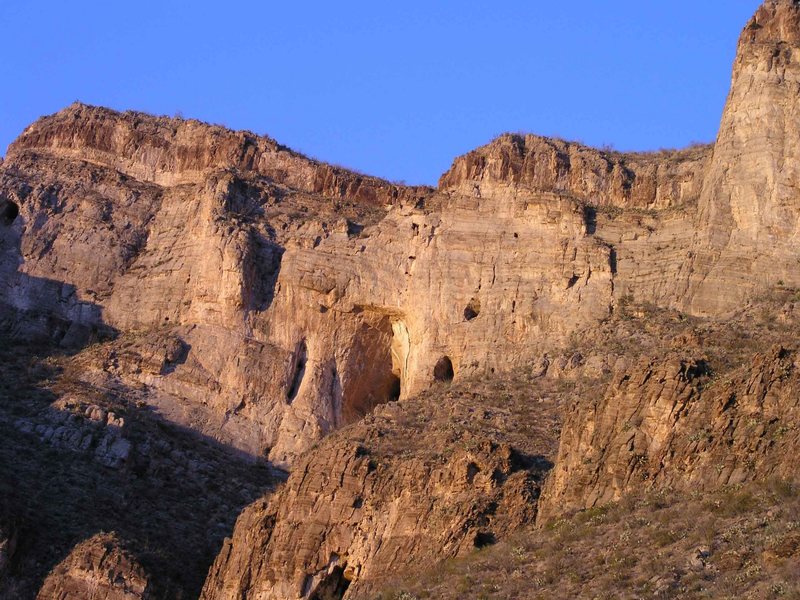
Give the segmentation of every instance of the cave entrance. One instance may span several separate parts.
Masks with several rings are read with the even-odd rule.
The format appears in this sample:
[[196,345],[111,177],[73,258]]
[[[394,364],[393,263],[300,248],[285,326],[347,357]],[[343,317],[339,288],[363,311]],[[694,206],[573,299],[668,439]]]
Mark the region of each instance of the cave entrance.
[[309,600],[341,600],[349,588],[350,582],[345,576],[345,568],[342,566],[335,566],[330,571],[322,580],[309,597]]
[[5,200],[5,204],[0,212],[0,218],[5,226],[9,226],[12,224],[19,214],[19,208],[17,204],[9,200]]
[[402,396],[404,390],[406,366],[410,346],[408,331],[404,323],[395,316],[365,311],[364,318],[352,336],[353,344],[347,351],[344,363],[338,362],[342,388],[341,419],[336,421],[347,425],[362,418],[378,405],[399,400]]
[[451,382],[454,378],[454,368],[451,360],[448,356],[444,356],[438,360],[433,371],[434,380],[437,382]]

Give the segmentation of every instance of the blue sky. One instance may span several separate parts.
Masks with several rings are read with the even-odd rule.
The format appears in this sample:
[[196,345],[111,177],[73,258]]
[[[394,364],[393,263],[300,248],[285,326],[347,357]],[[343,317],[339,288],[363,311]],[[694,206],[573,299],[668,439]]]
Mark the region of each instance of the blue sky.
[[181,115],[265,134],[313,157],[391,179],[433,184],[455,157],[506,131],[526,131],[630,150],[676,147],[714,139],[730,81],[731,66],[739,33],[760,2],[756,0],[636,0],[507,1],[440,0],[306,2],[162,1],[3,0],[0,4],[0,82],[0,154],[28,123],[78,100],[114,108]]

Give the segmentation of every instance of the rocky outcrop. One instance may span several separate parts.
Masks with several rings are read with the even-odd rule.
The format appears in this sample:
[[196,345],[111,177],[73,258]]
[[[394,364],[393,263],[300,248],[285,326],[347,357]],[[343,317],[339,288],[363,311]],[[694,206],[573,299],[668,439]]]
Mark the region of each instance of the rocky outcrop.
[[644,361],[632,369],[616,374],[612,384],[602,397],[581,402],[565,418],[558,457],[542,498],[539,519],[543,521],[562,512],[593,507],[617,500],[625,493],[655,486],[700,490],[708,490],[763,478],[791,478],[795,472],[790,458],[800,451],[800,405],[797,394],[800,381],[796,349],[778,346],[764,354],[757,355],[749,365],[722,379],[713,378],[705,361],[676,355]]
[[254,464],[228,447],[167,421],[144,401],[151,396],[146,386],[92,385],[86,381],[85,355],[71,356],[55,347],[32,345],[0,336],[0,475],[0,599],[29,600],[35,597],[49,572],[77,546],[101,531],[115,531],[147,572],[149,582],[159,590],[157,599],[197,598],[208,570],[243,507],[264,495],[286,477],[265,464]]
[[36,600],[83,600],[90,598],[101,600],[146,600],[154,598],[148,576],[142,567],[123,547],[119,539],[114,534],[99,534],[77,546],[63,562],[56,567],[46,580]]
[[400,570],[415,570],[496,542],[535,517],[540,482],[548,467],[555,440],[552,427],[556,405],[551,400],[537,405],[542,436],[530,436],[525,415],[531,410],[524,382],[482,387],[478,385],[448,391],[444,387],[421,398],[382,407],[364,421],[326,439],[297,464],[285,487],[272,500],[257,502],[246,509],[211,570],[202,596],[205,600],[291,598],[367,598],[377,584]]
[[[766,3],[742,35],[730,94],[717,144],[671,152],[624,154],[533,136],[507,135],[455,161],[437,190],[398,186],[312,161],[266,138],[189,121],[75,105],[31,125],[12,146],[0,170],[0,252],[2,324],[19,336],[48,336],[69,347],[117,333],[117,342],[94,350],[85,367],[91,384],[149,385],[151,403],[168,417],[254,456],[287,465],[327,433],[361,418],[380,403],[417,394],[442,377],[459,379],[518,368],[546,351],[566,347],[572,335],[610,318],[628,298],[699,315],[722,316],[776,285],[798,285],[794,151],[800,131],[793,131],[797,5],[783,1]],[[119,358],[174,344],[180,352],[153,371]]]
[[359,400],[365,382],[372,380],[376,388],[394,380],[401,398],[413,396],[437,381],[437,364],[449,364],[450,378],[458,379],[512,369],[540,355],[544,347],[559,346],[574,331],[610,316],[613,309],[611,250],[588,234],[584,210],[568,199],[551,193],[528,198],[499,197],[483,200],[459,196],[448,199],[441,213],[430,213],[411,207],[391,211],[382,222],[361,237],[332,236],[313,249],[286,250],[278,283],[280,291],[271,310],[275,324],[271,331],[277,346],[288,348],[304,345],[308,352],[305,378],[287,414],[288,430],[283,426],[271,458],[282,460],[282,453],[306,449],[308,438],[296,440],[296,433],[331,418],[332,407],[370,404]]
[[[633,488],[658,485],[711,487],[789,471],[785,459],[797,450],[795,352],[790,342],[760,356],[725,381],[694,343],[674,352],[652,352],[635,368],[639,340],[616,337],[614,350],[589,356],[600,329],[622,327],[632,306],[681,310],[670,318],[729,317],[733,309],[767,293],[798,286],[797,87],[800,82],[800,8],[791,0],[765,2],[741,37],[730,95],[716,145],[671,152],[627,155],[534,136],[507,135],[455,161],[436,189],[403,187],[307,159],[267,138],[189,121],[75,105],[31,125],[11,147],[0,167],[0,328],[14,339],[45,341],[73,352],[14,406],[0,406],[2,432],[36,458],[26,473],[50,467],[42,448],[65,460],[71,507],[84,500],[75,490],[99,477],[137,484],[137,495],[155,503],[151,482],[181,482],[160,513],[113,495],[113,505],[167,533],[170,552],[190,539],[192,565],[207,565],[234,510],[258,495],[227,475],[263,459],[295,469],[275,499],[262,499],[245,512],[212,569],[204,591],[205,598],[362,597],[386,573],[458,556],[535,519],[612,501]],[[526,413],[493,388],[473,398],[467,388],[522,372],[577,382],[582,368],[597,373],[596,388],[568,413],[556,467],[540,507],[537,498],[559,420],[538,403]],[[101,562],[118,551],[89,543],[43,589],[115,588]],[[187,497],[209,527],[209,536],[176,520]],[[170,574],[176,589],[197,589],[197,575]],[[119,580],[142,583],[137,567],[126,558]],[[252,462],[243,465],[221,455],[232,445]],[[93,516],[81,524],[80,536],[104,529]],[[545,431],[520,430],[543,419],[552,426]],[[212,484],[221,495],[205,502],[205,489]],[[608,390],[600,386],[613,367],[616,373]]]
[[112,168],[134,179],[167,187],[203,182],[209,172],[228,170],[253,173],[290,188],[327,197],[345,198],[378,206],[413,199],[427,190],[393,185],[381,180],[309,159],[269,138],[242,131],[235,132],[196,121],[176,118],[155,118],[144,113],[129,112],[121,114],[102,108],[75,103],[63,111],[35,122],[9,147],[7,159],[14,161],[20,156],[29,152],[64,156]]
[[[240,136],[211,127],[77,106],[37,123],[13,146],[0,174],[7,198],[20,212],[2,231],[7,276],[0,298],[13,312],[7,326],[19,335],[45,334],[66,345],[84,342],[110,330],[125,335],[113,344],[94,349],[85,362],[90,383],[108,385],[115,381],[152,387],[151,402],[171,418],[251,454],[285,464],[330,431],[360,418],[379,403],[419,393],[436,380],[436,364],[449,363],[452,378],[505,370],[539,355],[542,346],[561,345],[572,331],[608,317],[613,309],[613,252],[593,237],[585,206],[560,193],[540,192],[517,198],[509,189],[480,201],[470,195],[403,192],[388,210],[347,191],[347,199],[312,194],[306,181],[277,177],[264,165],[283,165],[285,151],[272,148],[258,164],[227,162]],[[121,359],[131,348],[164,347],[176,342],[181,354],[153,371]],[[153,175],[174,168],[176,179]]]
[[713,145],[701,145],[685,150],[648,153],[625,153],[594,149],[578,143],[532,135],[506,134],[483,147],[456,159],[451,168],[439,181],[439,189],[484,196],[492,193],[497,186],[513,185],[521,195],[530,190],[545,191],[567,194],[593,206],[644,209],[667,209],[695,203],[700,194],[705,168],[713,149]]
[[[104,385],[119,381],[154,387],[151,401],[169,417],[259,457],[274,444],[291,386],[296,339],[283,347],[272,342],[268,309],[273,301],[281,259],[287,244],[311,247],[327,236],[364,227],[345,216],[367,223],[385,214],[384,203],[399,202],[405,196],[389,191],[379,201],[343,186],[347,199],[302,192],[315,187],[304,180],[289,181],[300,189],[285,187],[280,177],[261,174],[254,165],[231,162],[237,141],[248,137],[211,127],[77,106],[35,124],[12,148],[0,174],[5,205],[17,207],[18,213],[0,226],[0,250],[5,278],[0,289],[4,326],[18,337],[51,339],[72,347],[111,333],[128,332],[133,337],[96,351],[86,362],[88,379]],[[135,344],[147,355],[149,345],[164,347],[178,343],[176,354],[154,372],[117,358]],[[277,169],[285,156],[294,169],[322,168],[264,139],[265,163]],[[143,166],[127,162],[133,139],[142,145],[134,160],[155,160],[153,170],[176,168],[176,181],[147,175]],[[349,421],[389,395],[354,399],[351,414],[335,414],[337,422]],[[333,418],[330,425],[312,423],[302,437],[311,441],[335,425]]]
[[792,0],[770,0],[764,3],[742,33],[734,66],[731,88],[698,205],[699,212],[692,252],[692,270],[689,289],[682,304],[695,314],[717,315],[735,309],[749,297],[781,282],[789,286],[800,286],[800,277],[797,265],[800,212],[797,164],[800,157],[800,132],[798,116],[797,89],[800,82],[800,6]]

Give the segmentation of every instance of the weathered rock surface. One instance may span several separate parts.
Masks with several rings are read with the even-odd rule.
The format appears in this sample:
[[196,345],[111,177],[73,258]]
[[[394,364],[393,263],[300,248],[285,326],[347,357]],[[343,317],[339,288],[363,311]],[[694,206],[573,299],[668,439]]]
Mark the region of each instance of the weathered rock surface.
[[208,600],[348,597],[368,597],[377,584],[397,572],[419,570],[444,559],[466,554],[506,536],[535,516],[540,483],[549,466],[557,434],[557,404],[553,395],[533,404],[531,380],[484,385],[479,382],[450,390],[443,386],[418,398],[379,408],[374,415],[326,439],[298,463],[286,485],[274,499],[253,503],[240,517],[232,538],[226,543],[210,573],[202,597]]
[[589,508],[618,500],[627,492],[655,486],[701,490],[708,490],[768,477],[792,478],[795,470],[792,458],[800,449],[800,404],[798,400],[799,376],[796,350],[777,345],[767,353],[756,356],[752,363],[719,380],[710,378],[709,367],[705,361],[672,355],[654,360],[646,360],[628,371],[616,374],[610,387],[601,398],[589,399],[575,407],[565,419],[556,466],[548,480],[540,513],[541,521],[568,510]]
[[305,192],[375,204],[379,206],[413,196],[417,190],[403,186],[395,186],[376,178],[361,175],[306,158],[268,138],[247,132],[236,132],[192,120],[161,118],[134,112],[121,114],[76,103],[65,111],[42,119],[31,125],[9,149],[7,160],[29,151],[76,159],[112,168],[136,180],[154,183],[165,187],[204,182],[209,172],[228,170],[250,172],[267,178],[272,182]]
[[[126,335],[86,368],[93,381],[114,380],[152,387],[152,403],[173,419],[253,455],[287,465],[325,434],[360,418],[378,404],[415,395],[435,382],[438,363],[456,378],[514,369],[547,351],[564,347],[572,334],[609,318],[626,297],[704,315],[723,315],[776,283],[797,284],[796,188],[790,166],[799,132],[792,132],[794,27],[798,7],[791,2],[767,3],[743,34],[718,143],[682,151],[639,154],[608,152],[534,136],[505,136],[459,159],[441,179],[439,190],[400,187],[308,160],[269,139],[202,124],[76,105],[32,125],[11,147],[0,171],[7,226],[2,227],[5,279],[0,300],[16,311],[8,326],[20,334],[47,333],[68,346],[110,328]],[[154,372],[117,359],[121,343],[129,348],[177,344],[176,354]]]
[[732,85],[698,205],[698,227],[692,250],[692,272],[684,306],[693,313],[712,315],[731,311],[759,290],[781,281],[790,286],[800,286],[797,243],[800,212],[798,181],[798,163],[800,144],[797,91],[800,80],[800,6],[792,0],[770,0],[764,3],[742,33],[734,66]]
[[491,195],[498,186],[513,185],[520,194],[532,191],[546,191],[565,194],[584,200],[595,206],[644,209],[667,209],[696,203],[701,191],[703,175],[713,149],[712,145],[698,146],[686,150],[651,153],[627,153],[599,150],[576,143],[530,135],[507,134],[496,139],[491,144],[456,159],[451,168],[439,181],[440,189],[460,192],[469,195]]
[[[199,590],[197,569],[208,565],[236,510],[262,493],[271,477],[259,460],[295,467],[282,492],[248,507],[205,582],[204,598],[365,597],[383,574],[457,556],[535,519],[608,502],[639,486],[710,487],[790,473],[788,457],[798,451],[795,339],[775,335],[775,324],[796,331],[792,294],[800,285],[797,97],[800,80],[800,5],[791,0],[768,0],[742,35],[717,143],[668,153],[623,154],[535,136],[507,135],[456,160],[435,189],[400,186],[307,159],[267,138],[189,121],[75,105],[29,126],[0,165],[0,327],[5,339],[42,341],[46,352],[60,355],[46,373],[23,376],[3,347],[0,367],[29,383],[1,382],[0,431],[14,443],[2,448],[0,484],[38,536],[21,561],[43,570],[32,554],[52,554],[104,529],[148,548],[154,531],[164,531],[163,553],[191,544],[191,573],[153,571],[160,557],[136,552],[149,573],[175,590]],[[104,491],[125,527],[106,527],[113,515],[85,515],[51,544],[47,543],[65,522],[61,507],[38,500],[24,474],[45,472],[64,483],[64,511],[87,501],[79,491],[107,477],[125,492]],[[557,380],[582,389],[582,400],[569,409],[555,468],[538,502],[546,461],[553,459],[559,410],[536,403],[522,409],[500,393],[504,379],[522,373],[539,393]],[[755,339],[738,338],[740,349],[717,353],[725,326],[741,329],[736,312],[777,293],[788,297],[756,334],[778,343],[753,359]],[[63,581],[106,583],[89,558],[65,563]],[[661,324],[627,338],[629,321],[669,311],[680,336]],[[550,400],[559,406],[571,396],[562,390]],[[197,522],[182,514],[193,503]],[[249,463],[225,453],[233,446]],[[543,419],[551,427],[523,429]],[[146,521],[139,538],[133,519]],[[96,556],[81,545],[77,556]]]
[[88,599],[107,600],[147,600],[154,597],[151,593],[151,586],[146,572],[122,546],[118,538],[112,534],[98,534],[75,548],[65,560],[55,568],[48,577],[38,595],[36,600],[84,600]]

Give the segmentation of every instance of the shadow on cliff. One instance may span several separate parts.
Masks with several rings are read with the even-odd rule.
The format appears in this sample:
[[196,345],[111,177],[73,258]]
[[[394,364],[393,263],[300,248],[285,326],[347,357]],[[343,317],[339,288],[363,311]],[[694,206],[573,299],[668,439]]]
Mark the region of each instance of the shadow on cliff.
[[[32,344],[11,340],[6,334],[0,337],[0,505],[16,522],[18,543],[7,578],[0,580],[0,597],[33,598],[50,570],[68,555],[74,546],[98,532],[116,531],[151,576],[159,598],[197,597],[208,570],[242,508],[268,491],[280,477],[267,463],[252,463],[212,440],[162,420],[148,410],[127,402],[113,390],[71,389],[63,366],[69,351],[51,344]],[[64,399],[78,396],[125,420],[121,435],[130,445],[130,453],[116,466],[105,465],[100,450],[104,424],[88,420],[82,402],[64,405]],[[86,439],[86,433],[98,432],[87,446],[73,441]]]
[[[118,332],[104,323],[101,305],[81,299],[73,284],[23,273],[22,227],[17,218],[20,210],[8,199],[0,196],[0,437],[0,513],[12,516],[17,542],[6,576],[0,577],[0,598],[34,598],[48,573],[79,543],[97,533],[115,531],[151,576],[158,598],[197,598],[208,570],[242,508],[271,489],[284,475],[264,462],[256,462],[203,435],[160,418],[136,395],[137,389],[95,387],[81,379],[80,352],[93,344],[115,338]],[[280,256],[268,247],[273,271],[279,268]],[[269,289],[259,290],[262,304],[271,300]]]

